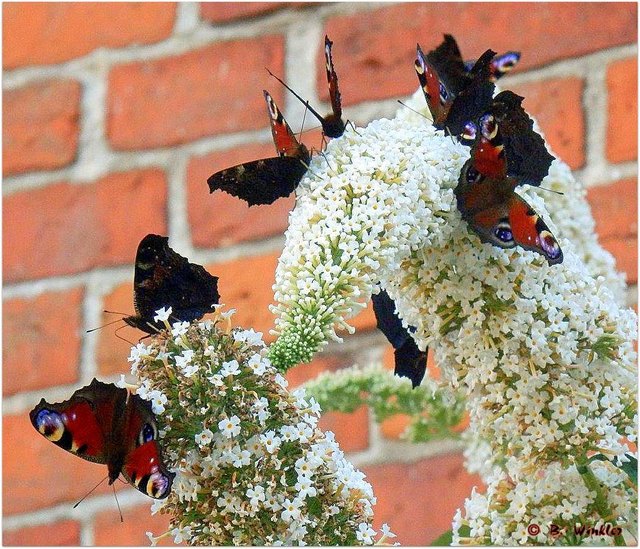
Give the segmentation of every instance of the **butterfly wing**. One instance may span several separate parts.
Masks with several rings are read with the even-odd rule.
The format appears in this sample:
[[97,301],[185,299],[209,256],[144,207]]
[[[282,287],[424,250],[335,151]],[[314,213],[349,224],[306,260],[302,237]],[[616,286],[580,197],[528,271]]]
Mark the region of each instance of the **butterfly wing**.
[[126,443],[126,452],[123,459],[122,474],[129,483],[144,494],[157,499],[168,497],[175,474],[169,471],[163,461],[159,442],[156,420],[151,408],[151,404],[137,395],[129,395],[125,417],[125,422],[123,430]]
[[517,181],[507,178],[497,179],[483,176],[473,166],[473,158],[464,164],[455,192],[459,211],[470,227],[482,240],[503,248],[511,248],[517,245],[525,249],[534,251],[543,255],[551,265],[563,262],[563,254],[557,241],[543,220],[527,202],[514,191]]
[[509,51],[505,53],[494,57],[491,62],[491,77],[493,81],[497,80],[512,70],[516,66],[519,61],[521,56],[520,52]]
[[441,79],[435,67],[430,63],[418,43],[417,48],[417,55],[414,64],[417,76],[433,120],[433,125],[438,129],[443,129],[445,120],[453,98],[453,92],[449,90]]
[[111,452],[110,444],[114,418],[123,412],[127,394],[127,390],[118,388],[111,384],[104,384],[94,379],[91,384],[74,392],[71,398],[63,402],[50,404],[43,399],[30,413],[31,423],[43,436],[58,446],[84,459],[97,463],[108,464]]
[[427,54],[426,58],[429,63],[436,71],[441,80],[449,92],[455,96],[467,86],[470,80],[457,43],[454,37],[449,34],[445,34],[443,42],[439,46],[432,50]]
[[280,156],[295,157],[299,158],[308,164],[310,157],[308,151],[304,145],[299,143],[290,127],[284,118],[276,103],[267,91],[263,90],[270,122],[274,142],[277,152]]
[[423,378],[426,370],[427,351],[420,351],[409,332],[403,325],[396,311],[395,303],[383,289],[377,294],[372,294],[372,300],[377,326],[394,348],[395,367],[394,372],[398,376],[410,378],[414,388],[419,385]]
[[510,91],[503,91],[495,97],[489,110],[490,115],[494,116],[500,139],[504,147],[506,164],[506,174],[519,180],[520,184],[528,184],[537,186],[548,173],[549,168],[555,157],[548,152],[543,138],[533,130],[533,122],[521,105],[524,98]]
[[333,64],[332,55],[332,48],[333,42],[329,40],[328,36],[325,35],[325,62],[326,74],[329,87],[329,92],[332,110],[334,117],[341,118],[342,114],[341,97],[338,85],[338,78]]
[[156,311],[162,308],[172,307],[172,320],[193,321],[212,311],[214,306],[219,300],[217,285],[218,278],[208,273],[202,266],[191,263],[168,246],[168,237],[149,234],[140,242],[136,256],[134,280],[134,304],[138,316],[124,318],[127,323],[148,333],[153,333],[164,328],[164,324],[153,320]]
[[308,168],[299,158],[291,156],[280,156],[250,162],[226,169],[211,176],[208,180],[210,191],[220,190],[246,201],[249,206],[267,204],[271,204],[276,200],[290,195],[297,187]]
[[490,77],[490,66],[491,60],[496,53],[488,49],[478,60],[469,73],[470,79],[469,84],[455,96],[448,111],[444,124],[451,134],[457,136],[463,133],[465,126],[468,122],[475,123],[487,110],[492,102],[495,86]]

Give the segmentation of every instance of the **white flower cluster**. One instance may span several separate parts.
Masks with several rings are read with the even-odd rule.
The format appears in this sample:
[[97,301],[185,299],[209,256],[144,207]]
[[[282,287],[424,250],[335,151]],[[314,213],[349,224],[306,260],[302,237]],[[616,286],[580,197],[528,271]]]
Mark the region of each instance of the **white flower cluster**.
[[[375,497],[363,473],[355,469],[345,458],[331,432],[323,433],[317,426],[320,408],[314,398],[306,398],[303,389],[288,392],[286,379],[269,363],[261,334],[251,330],[231,329],[225,314],[215,311],[214,319],[192,324],[177,323],[154,337],[150,345],[136,345],[131,354],[132,370],[140,380],[139,395],[163,404],[155,409],[160,415],[163,455],[176,476],[169,498],[154,503],[152,510],[170,514],[173,541],[199,545],[332,545],[373,544],[378,533],[371,526]],[[384,529],[379,540],[394,535]],[[149,535],[153,542],[160,538]]]
[[[622,502],[636,499],[617,476],[600,484],[589,481],[601,465],[586,460],[594,453],[621,461],[629,450],[626,440],[635,440],[636,314],[619,306],[623,279],[613,273],[613,259],[598,246],[584,193],[563,163],[556,160],[542,186],[564,193],[562,197],[541,189],[518,189],[545,220],[563,247],[564,263],[550,267],[541,255],[520,248],[504,249],[481,243],[458,213],[452,190],[469,151],[407,109],[392,120],[380,120],[330,143],[326,157],[316,160],[302,183],[275,281],[278,338],[269,355],[281,369],[308,359],[355,313],[378,283],[395,300],[402,322],[416,327],[415,338],[421,348],[432,347],[446,384],[464,393],[470,415],[470,436],[491,462],[482,466],[489,486],[486,496],[475,495],[468,501],[467,516],[456,521],[457,541],[463,540],[459,529],[467,521],[473,528],[465,543],[554,543],[544,530],[533,535],[523,527],[527,520],[549,520],[566,495],[572,519],[592,524],[600,518],[624,526],[630,519]],[[588,487],[583,498],[575,483]]]

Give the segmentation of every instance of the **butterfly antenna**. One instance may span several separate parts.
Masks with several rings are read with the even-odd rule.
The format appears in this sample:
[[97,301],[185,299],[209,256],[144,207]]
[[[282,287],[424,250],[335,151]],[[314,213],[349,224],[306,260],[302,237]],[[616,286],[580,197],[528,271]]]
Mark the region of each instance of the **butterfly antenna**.
[[73,506],[74,509],[102,484],[104,481],[108,479],[108,475],[107,475],[86,494],[76,503]]
[[116,312],[116,311],[103,310],[104,313],[112,314],[116,314],[124,316],[128,316],[129,313]]
[[564,195],[564,193],[562,192],[551,189],[541,186],[538,187],[538,188],[546,191],[560,195]]
[[115,323],[122,321],[122,319],[121,318],[109,322],[98,327],[91,329],[87,330],[86,333],[89,333],[98,330]]
[[125,338],[122,338],[124,337],[118,335],[118,331],[125,327],[126,325],[126,324],[120,327],[115,330],[114,335],[120,339],[133,346],[134,344],[135,343],[131,342]]
[[333,172],[334,176],[336,173],[332,166],[331,165],[324,151],[320,151],[319,153],[325,160],[328,166],[328,168]]
[[[357,130],[356,126],[354,125],[352,121],[348,120],[346,121],[346,125],[352,126],[351,127],[357,135],[361,136],[361,135]],[[417,113],[420,114],[422,113]],[[423,114],[422,116],[424,116]]]
[[284,86],[288,90],[301,102],[305,105],[308,110],[322,123],[324,122],[324,117],[322,116],[310,106],[309,102],[305,100],[300,96],[283,81],[278,77],[271,72],[268,68],[266,68],[267,72]]
[[432,120],[427,117],[427,116],[415,109],[409,106],[402,101],[401,100],[397,100],[398,103],[407,108],[413,112],[426,119],[430,121]]
[[115,489],[115,485],[112,484],[113,493],[116,503],[120,517],[120,522],[122,523],[124,522],[122,513],[117,496]]

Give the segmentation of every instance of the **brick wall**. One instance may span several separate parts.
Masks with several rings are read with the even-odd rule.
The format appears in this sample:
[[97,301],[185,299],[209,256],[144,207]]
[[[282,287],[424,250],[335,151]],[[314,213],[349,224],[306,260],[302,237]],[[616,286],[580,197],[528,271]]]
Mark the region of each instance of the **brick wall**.
[[[526,96],[525,107],[538,118],[552,147],[574,168],[588,187],[602,243],[615,255],[630,284],[629,305],[636,305],[637,261],[637,91],[636,4],[311,4],[270,2],[237,4],[83,3],[3,4],[3,191],[4,279],[3,460],[4,544],[146,544],[145,531],[163,532],[165,518],[148,516],[149,500],[128,486],[116,484],[125,520],[121,525],[111,493],[103,485],[75,510],[71,505],[101,479],[106,470],[62,452],[33,432],[26,413],[40,398],[61,399],[96,375],[111,382],[127,370],[128,346],[113,336],[113,326],[90,334],[84,332],[111,319],[102,309],[131,313],[132,262],[138,242],[148,232],[168,233],[173,247],[219,276],[223,301],[238,309],[237,322],[267,333],[273,321],[268,309],[275,266],[293,199],[252,210],[224,194],[208,195],[205,180],[212,172],[239,161],[257,158],[273,151],[261,90],[267,87],[282,106],[291,125],[299,128],[303,108],[266,75],[265,66],[283,76],[313,104],[326,104],[328,96],[323,73],[322,36],[330,34],[347,117],[359,124],[396,112],[396,101],[418,88],[412,65],[416,40],[429,49],[448,31],[457,37],[464,53],[472,57],[487,48],[523,50],[521,66],[500,84]],[[378,496],[376,523],[389,522],[402,544],[426,544],[449,527],[453,513],[478,479],[464,472],[459,446],[450,442],[411,447],[395,439],[402,420],[388,422],[379,430],[363,409],[349,416],[329,414],[322,423],[334,431],[354,462],[365,470]],[[355,322],[359,332],[340,347],[333,346],[310,366],[296,368],[289,375],[295,384],[322,371],[382,357],[390,364],[391,355],[368,309]],[[120,334],[134,341],[140,335],[127,327]],[[317,146],[317,132],[308,140]]]

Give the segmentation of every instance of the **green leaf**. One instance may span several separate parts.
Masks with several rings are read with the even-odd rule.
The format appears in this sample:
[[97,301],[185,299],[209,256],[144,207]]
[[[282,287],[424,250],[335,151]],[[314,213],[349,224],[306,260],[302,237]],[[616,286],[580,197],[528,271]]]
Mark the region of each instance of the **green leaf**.
[[428,544],[430,546],[450,546],[452,543],[452,530],[449,530],[441,535],[435,540]]
[[637,460],[633,455],[627,454],[629,461],[621,464],[620,467],[629,477],[636,487],[638,486],[638,464]]
[[322,503],[320,499],[316,496],[309,496],[306,500],[308,511],[310,515],[318,517],[322,516]]

